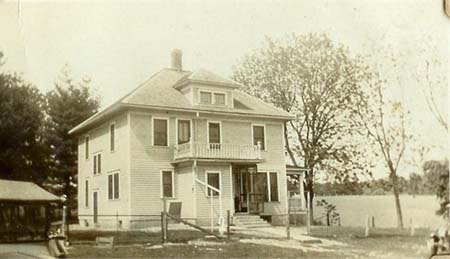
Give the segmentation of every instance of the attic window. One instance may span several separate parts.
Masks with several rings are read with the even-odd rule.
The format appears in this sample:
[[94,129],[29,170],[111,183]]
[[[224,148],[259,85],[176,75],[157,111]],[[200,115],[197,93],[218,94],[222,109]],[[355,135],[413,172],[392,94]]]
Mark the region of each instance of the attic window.
[[225,94],[221,93],[214,93],[214,104],[221,105],[225,105]]
[[201,91],[200,94],[200,103],[205,104],[212,104],[212,94],[211,92],[207,92]]
[[200,90],[199,95],[199,103],[202,104],[207,104],[212,105],[210,104],[219,105],[225,105],[226,103],[226,94],[222,92],[208,91]]

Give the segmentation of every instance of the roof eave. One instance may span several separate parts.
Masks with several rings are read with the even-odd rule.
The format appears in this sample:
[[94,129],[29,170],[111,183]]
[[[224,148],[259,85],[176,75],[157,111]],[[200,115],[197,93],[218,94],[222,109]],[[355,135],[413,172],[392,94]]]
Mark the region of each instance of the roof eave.
[[131,108],[154,109],[160,109],[173,111],[177,111],[190,112],[197,113],[197,112],[201,113],[216,114],[231,115],[247,117],[256,117],[267,118],[287,120],[291,120],[295,118],[295,116],[289,115],[281,115],[259,114],[245,113],[237,112],[217,111],[198,109],[193,108],[187,109],[188,108],[169,107],[165,106],[147,105],[134,104],[122,103],[123,108],[124,107]]

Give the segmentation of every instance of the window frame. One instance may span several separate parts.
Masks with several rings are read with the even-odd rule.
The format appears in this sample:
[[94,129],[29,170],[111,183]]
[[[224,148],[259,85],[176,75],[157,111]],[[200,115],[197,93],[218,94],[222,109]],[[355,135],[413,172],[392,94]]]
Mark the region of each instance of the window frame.
[[191,142],[192,142],[193,136],[193,124],[192,119],[178,118],[176,120],[176,144],[178,145],[182,145],[179,143],[178,130],[178,122],[181,121],[189,121],[190,128],[190,132],[189,141],[185,143],[182,144],[185,144]]
[[[211,144],[218,144],[222,145],[223,143],[222,137],[223,139],[222,122],[220,121],[209,121],[208,119],[207,123],[206,128],[207,126],[207,136],[206,134],[207,140],[207,145],[209,149],[210,145]],[[209,125],[211,124],[219,124],[219,143],[210,143],[210,134]]]
[[[152,117],[152,126],[151,124],[152,130],[152,146],[154,147],[169,147],[170,145],[170,138],[169,140],[170,132],[170,119],[167,117]],[[167,128],[166,135],[167,143],[165,146],[163,145],[155,145],[155,125],[154,121],[157,120],[165,120],[166,122]]]
[[261,149],[261,151],[267,151],[267,141],[266,126],[267,125],[263,124],[252,123],[251,126],[251,142],[252,146],[255,146],[254,141],[254,127],[263,127],[264,141],[263,146],[264,144],[264,149]]
[[[120,170],[116,170],[114,171],[108,172],[107,176],[108,190],[108,200],[111,201],[119,200],[120,198]],[[118,189],[116,198],[116,180],[115,175],[117,175],[118,182],[117,185]],[[110,181],[109,183],[110,176],[112,180],[111,182],[111,186],[109,185]],[[110,195],[110,190],[111,192],[111,198]]]
[[[111,123],[110,123],[109,127],[110,143],[110,151],[111,153],[115,152],[116,148],[116,125],[115,121]],[[113,128],[114,130],[111,129]]]
[[[161,199],[166,198],[175,198],[175,182],[174,169],[161,169],[160,172],[160,197]],[[164,188],[163,183],[164,185],[163,178],[163,173],[165,172],[171,172],[172,186],[172,195],[171,197],[167,196],[164,196]]]
[[[227,96],[227,92],[221,91],[212,90],[204,89],[199,89],[198,92],[198,102],[196,103],[203,105],[214,105],[223,106],[227,106],[228,97]],[[201,93],[210,93],[211,95],[211,103],[203,103],[201,100]],[[222,104],[217,104],[215,96],[216,94],[220,94],[224,95],[224,103]]]
[[[215,105],[226,106],[227,104],[227,94],[224,92],[217,91],[213,92],[213,104]],[[224,103],[222,104],[218,104],[216,101],[216,96],[217,94],[225,96],[224,97]]]
[[93,153],[93,164],[92,162],[93,168],[93,175],[96,176],[101,174],[102,172],[102,160],[101,162],[102,155],[102,151],[98,151],[100,152]]
[[[222,173],[221,171],[211,170],[207,170],[209,171],[205,171],[205,184],[206,182],[209,186],[208,179],[208,175],[211,174],[218,174],[219,176],[219,189],[221,193],[220,193],[216,195],[209,195],[208,190],[210,188],[206,187],[205,188],[205,193],[206,197],[220,197],[222,192],[222,178],[221,180]],[[211,190],[211,194],[212,193],[215,191]]]
[[[267,172],[268,176],[268,192],[269,198],[268,196],[269,202],[280,202],[280,198],[279,183],[279,175],[278,171],[269,171]],[[272,184],[270,176],[272,175],[270,174],[275,174],[276,176],[276,183],[277,195],[277,199],[276,201],[272,200],[272,195],[271,184]]]
[[89,208],[89,179],[85,179],[85,199],[84,203],[86,204],[84,204],[85,206],[83,207],[88,208]]
[[90,139],[90,135],[86,135],[84,139],[85,151],[85,160],[89,160],[89,156],[90,158],[89,154],[90,144],[89,146]]
[[[200,89],[199,88],[198,102],[199,104],[206,105],[213,105],[214,103],[214,99],[213,95],[214,97],[213,91],[206,90]],[[201,98],[201,94],[203,93],[207,93],[211,94],[211,103],[206,103],[202,102]]]

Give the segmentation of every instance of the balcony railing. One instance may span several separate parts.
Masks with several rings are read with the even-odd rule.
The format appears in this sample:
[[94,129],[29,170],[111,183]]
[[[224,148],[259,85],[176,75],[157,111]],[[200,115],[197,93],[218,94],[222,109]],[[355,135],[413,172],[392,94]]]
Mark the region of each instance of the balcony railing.
[[190,142],[183,144],[175,146],[174,156],[174,160],[177,160],[189,158],[196,158],[237,159],[253,159],[251,160],[261,159],[260,145],[239,145],[227,144],[205,143]]

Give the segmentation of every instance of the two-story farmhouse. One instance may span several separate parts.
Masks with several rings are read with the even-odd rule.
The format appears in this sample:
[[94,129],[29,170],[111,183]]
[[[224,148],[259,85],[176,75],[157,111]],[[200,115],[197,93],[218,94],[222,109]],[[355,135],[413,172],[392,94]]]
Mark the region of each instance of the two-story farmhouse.
[[[91,117],[69,132],[78,137],[78,207],[80,223],[107,227],[116,224],[116,214],[120,216],[120,222],[123,228],[141,227],[149,224],[148,218],[140,215],[159,215],[162,210],[163,198],[171,198],[182,202],[182,217],[190,219],[200,224],[209,224],[211,217],[217,218],[228,210],[234,215],[241,213],[254,213],[268,216],[285,213],[287,209],[287,190],[283,127],[286,121],[292,118],[289,114],[247,94],[238,91],[238,84],[205,70],[191,72],[182,69],[182,52],[176,49],[172,53],[172,67],[161,70],[133,91],[110,106]],[[214,215],[210,216],[212,202]]]

